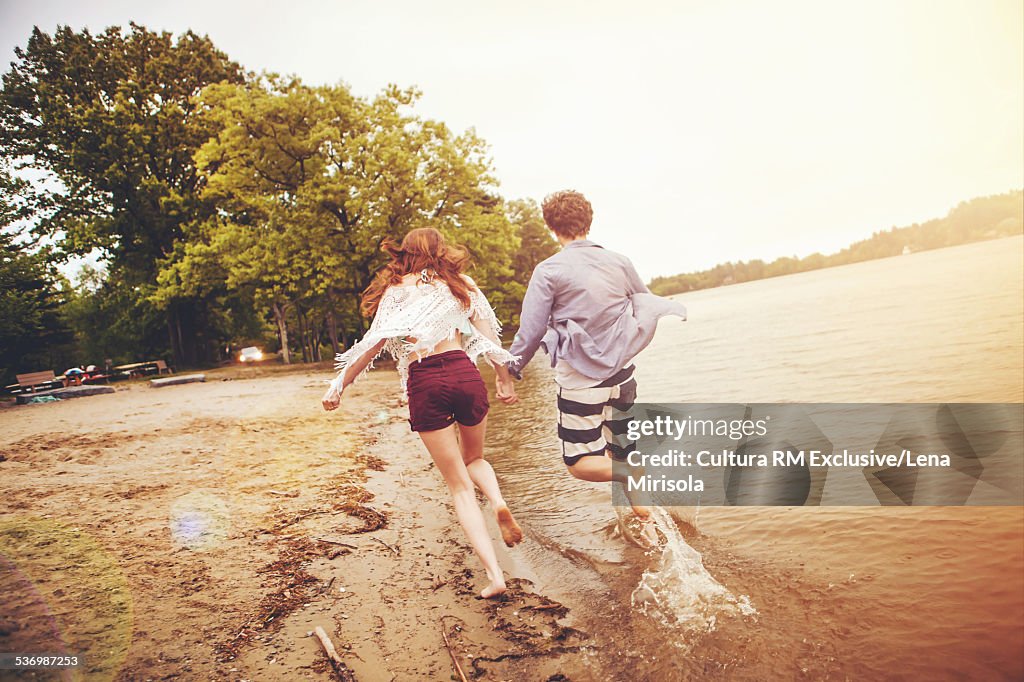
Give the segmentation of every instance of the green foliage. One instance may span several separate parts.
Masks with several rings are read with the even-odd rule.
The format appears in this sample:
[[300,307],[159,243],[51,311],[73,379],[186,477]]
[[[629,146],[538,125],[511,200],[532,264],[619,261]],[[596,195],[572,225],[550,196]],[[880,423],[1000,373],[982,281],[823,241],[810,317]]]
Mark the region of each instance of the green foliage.
[[30,253],[17,245],[9,233],[0,230],[0,319],[4,320],[0,328],[0,379],[6,385],[15,381],[15,373],[22,372],[54,369],[59,373],[64,369],[53,365],[63,357],[64,348],[71,340],[71,334],[61,315],[61,309],[65,301],[66,282],[51,269],[45,252]]
[[[550,243],[534,205],[506,208],[496,189],[484,143],[472,130],[455,135],[441,122],[421,118],[413,111],[419,92],[391,86],[372,99],[355,97],[345,86],[308,87],[296,79],[245,74],[207,39],[188,32],[177,38],[132,24],[128,30],[113,27],[97,35],[60,26],[53,36],[35,29],[4,78],[0,104],[0,179],[4,225],[27,225],[26,238],[51,245],[51,261],[99,252],[107,273],[85,272],[80,286],[68,292],[65,314],[76,332],[79,354],[91,361],[163,356],[170,347],[178,364],[197,362],[240,339],[266,339],[270,319],[287,355],[296,330],[304,359],[318,359],[325,335],[337,348],[363,332],[367,323],[358,313],[358,298],[385,259],[379,248],[383,238],[401,239],[413,227],[434,226],[469,250],[474,264],[471,272],[503,319],[514,324],[527,277]],[[25,183],[25,172],[43,180]]]
[[[214,133],[209,120],[196,115],[194,98],[208,83],[243,81],[242,71],[206,38],[187,31],[175,41],[169,33],[155,33],[133,23],[127,32],[115,26],[97,35],[60,26],[53,36],[34,28],[25,49],[16,48],[16,59],[4,76],[0,104],[0,154],[6,167],[43,175],[44,181],[20,189],[22,219],[29,220],[34,237],[51,239],[55,258],[101,251],[112,273],[130,285],[152,285],[157,261],[172,252],[184,235],[183,226],[211,212],[199,199],[194,152]],[[196,360],[194,319],[204,303],[192,300],[168,307],[167,326],[185,330],[186,347],[176,347],[179,356]]]
[[[52,36],[36,29],[5,75],[0,100],[0,227],[2,231],[0,365],[5,373],[43,368],[65,360],[94,364],[166,357],[170,348],[178,366],[220,359],[226,346],[280,344],[286,357],[296,348],[305,360],[320,360],[325,347],[341,348],[363,333],[368,322],[358,312],[359,297],[385,259],[379,248],[384,238],[399,240],[413,227],[432,226],[470,250],[473,276],[508,327],[515,328],[525,287],[536,264],[559,250],[534,201],[504,201],[499,195],[484,141],[472,130],[456,135],[443,123],[416,114],[417,90],[390,86],[373,98],[355,97],[346,86],[309,86],[292,77],[246,74],[206,38],[187,32],[177,38],[133,24],[96,34],[60,27]],[[1021,232],[1021,192],[962,203],[942,220],[880,233],[837,254],[720,265],[708,271],[654,280],[652,290],[671,293],[872,258]],[[52,268],[69,256],[99,253],[105,271],[87,271],[73,289]]]
[[149,359],[164,357],[168,341],[166,328],[160,325],[161,312],[147,302],[142,292],[142,285],[133,285],[114,275],[107,277],[93,267],[84,267],[79,276],[79,282],[70,292],[63,313],[74,332],[76,349],[75,364],[94,364],[102,366],[107,358],[115,364],[127,363],[143,358]]
[[835,254],[826,256],[816,252],[802,259],[783,257],[769,263],[760,260],[721,264],[705,271],[655,278],[648,284],[653,293],[666,295],[841,265],[902,254],[906,250],[914,252],[1019,234],[1024,230],[1024,192],[1016,191],[1003,194],[977,198],[960,203],[943,218],[905,227],[876,232],[871,238],[857,242]]
[[506,316],[500,316],[513,329],[518,327],[521,302],[525,294],[526,286],[537,264],[558,252],[560,247],[553,235],[544,222],[540,207],[531,199],[512,200],[506,205],[509,219],[516,229],[521,247],[515,252],[511,265],[514,275],[506,288],[508,294],[516,303]]
[[471,131],[455,137],[441,122],[420,119],[411,112],[418,93],[391,87],[370,101],[355,97],[344,86],[314,87],[272,75],[244,84],[223,84],[207,87],[196,101],[217,132],[195,155],[204,186],[203,200],[218,206],[218,213],[194,224],[184,242],[163,260],[152,299],[158,305],[185,296],[208,296],[223,287],[273,314],[283,339],[290,324],[299,328],[303,357],[316,359],[326,317],[343,337],[361,332],[366,322],[357,316],[358,298],[385,260],[379,246],[386,236],[399,241],[413,227],[434,226],[469,250],[476,264],[471,273],[503,313],[510,316],[521,301],[511,264],[520,240],[493,188],[483,142]]
[[[102,364],[105,359],[112,359],[116,365],[142,359],[168,358],[167,351],[169,345],[167,328],[160,324],[163,312],[149,300],[155,287],[131,284],[114,275],[107,276],[91,267],[84,267],[78,277],[78,284],[70,292],[62,312],[74,333],[76,350],[74,364]],[[236,338],[263,345],[272,335],[249,301],[225,295],[210,295],[202,323],[210,337],[227,346]],[[215,349],[214,359],[224,359],[224,346]]]
[[212,132],[208,123],[195,115],[193,98],[206,84],[242,80],[240,69],[206,39],[187,31],[175,42],[169,33],[155,33],[133,23],[127,33],[115,26],[96,36],[61,26],[52,36],[34,28],[26,49],[17,48],[11,70],[4,75],[0,109],[0,148],[5,158],[49,175],[55,183],[35,198],[36,232],[55,238],[62,253],[83,255],[98,247],[109,255],[112,263],[140,279],[152,274],[154,260],[169,251],[181,233],[181,226],[200,210],[195,193],[198,178],[192,156]]
[[528,281],[536,265],[560,251],[559,244],[545,223],[539,206],[533,199],[518,199],[509,202],[507,206],[509,219],[517,227],[521,245],[514,257],[512,265],[516,280],[524,283]]

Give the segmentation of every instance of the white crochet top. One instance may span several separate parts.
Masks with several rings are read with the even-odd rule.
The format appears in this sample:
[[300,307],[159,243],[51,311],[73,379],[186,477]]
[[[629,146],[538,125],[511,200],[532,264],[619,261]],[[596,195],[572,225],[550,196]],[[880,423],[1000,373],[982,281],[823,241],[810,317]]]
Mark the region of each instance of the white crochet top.
[[[480,355],[486,354],[492,364],[505,364],[519,359],[477,331],[470,320],[489,328],[500,342],[501,325],[483,293],[474,284],[470,286],[471,306],[467,309],[455,297],[442,279],[392,286],[385,290],[367,334],[350,348],[336,356],[336,368],[339,374],[330,382],[340,393],[345,370],[349,364],[360,358],[382,340],[387,341],[355,381],[369,370],[380,353],[387,352],[396,360],[401,384],[403,398],[407,399],[408,364],[426,355],[440,342],[454,339],[457,331],[462,333],[461,344],[470,359],[475,362]],[[415,343],[408,341],[407,337],[416,339]]]

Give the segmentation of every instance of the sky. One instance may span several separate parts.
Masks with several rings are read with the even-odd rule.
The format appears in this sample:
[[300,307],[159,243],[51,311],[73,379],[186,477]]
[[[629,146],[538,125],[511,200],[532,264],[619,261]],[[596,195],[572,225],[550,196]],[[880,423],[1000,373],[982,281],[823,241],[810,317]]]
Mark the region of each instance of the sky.
[[541,199],[552,191],[569,188],[584,192],[595,208],[592,239],[631,258],[644,278],[703,269],[721,262],[833,252],[878,230],[940,217],[962,200],[1024,187],[1024,17],[1020,0],[839,2],[811,1],[539,2],[369,0],[145,3],[97,0],[0,0],[0,56],[4,71],[35,25],[50,33],[60,24],[96,31],[134,21],[153,29],[204,33],[244,68],[296,75],[311,84],[346,82],[357,95],[371,96],[390,83],[418,87],[424,94],[416,108],[421,116],[443,120],[458,132],[472,126],[488,143],[503,197]]

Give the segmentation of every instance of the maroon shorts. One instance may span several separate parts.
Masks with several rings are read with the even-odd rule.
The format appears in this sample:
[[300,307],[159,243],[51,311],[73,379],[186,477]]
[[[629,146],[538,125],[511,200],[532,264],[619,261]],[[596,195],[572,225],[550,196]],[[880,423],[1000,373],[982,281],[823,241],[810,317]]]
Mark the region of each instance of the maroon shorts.
[[479,424],[487,414],[489,409],[487,389],[476,366],[462,350],[452,350],[410,362],[407,389],[409,398],[410,426],[413,431],[431,431],[445,428],[455,422],[468,426]]

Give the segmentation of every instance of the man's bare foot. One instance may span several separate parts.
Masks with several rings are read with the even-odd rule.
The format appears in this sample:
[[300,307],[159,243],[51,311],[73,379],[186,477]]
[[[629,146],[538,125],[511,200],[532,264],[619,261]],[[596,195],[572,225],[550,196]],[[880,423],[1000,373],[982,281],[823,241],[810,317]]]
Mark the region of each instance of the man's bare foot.
[[618,521],[619,529],[625,540],[645,550],[650,549],[660,544],[655,524],[651,518],[642,518],[635,514],[626,513],[623,509],[617,508]]
[[645,521],[649,519],[651,514],[650,509],[645,506],[641,506],[633,505],[632,508],[633,514],[640,519]]
[[639,535],[642,540],[642,544],[652,547],[659,544],[658,535],[655,529],[655,524],[651,515],[651,511],[647,506],[632,506],[634,517],[639,526]]
[[522,541],[523,535],[521,528],[515,520],[507,506],[501,506],[496,509],[496,514],[497,520],[503,540],[508,547],[512,547]]
[[482,598],[487,599],[496,597],[502,594],[506,591],[506,585],[503,578],[499,578],[498,580],[494,580],[485,588],[480,593]]
[[649,547],[657,547],[660,543],[659,536],[654,523],[648,517],[648,519],[640,521],[641,525],[639,536],[642,539],[641,544],[645,544]]

